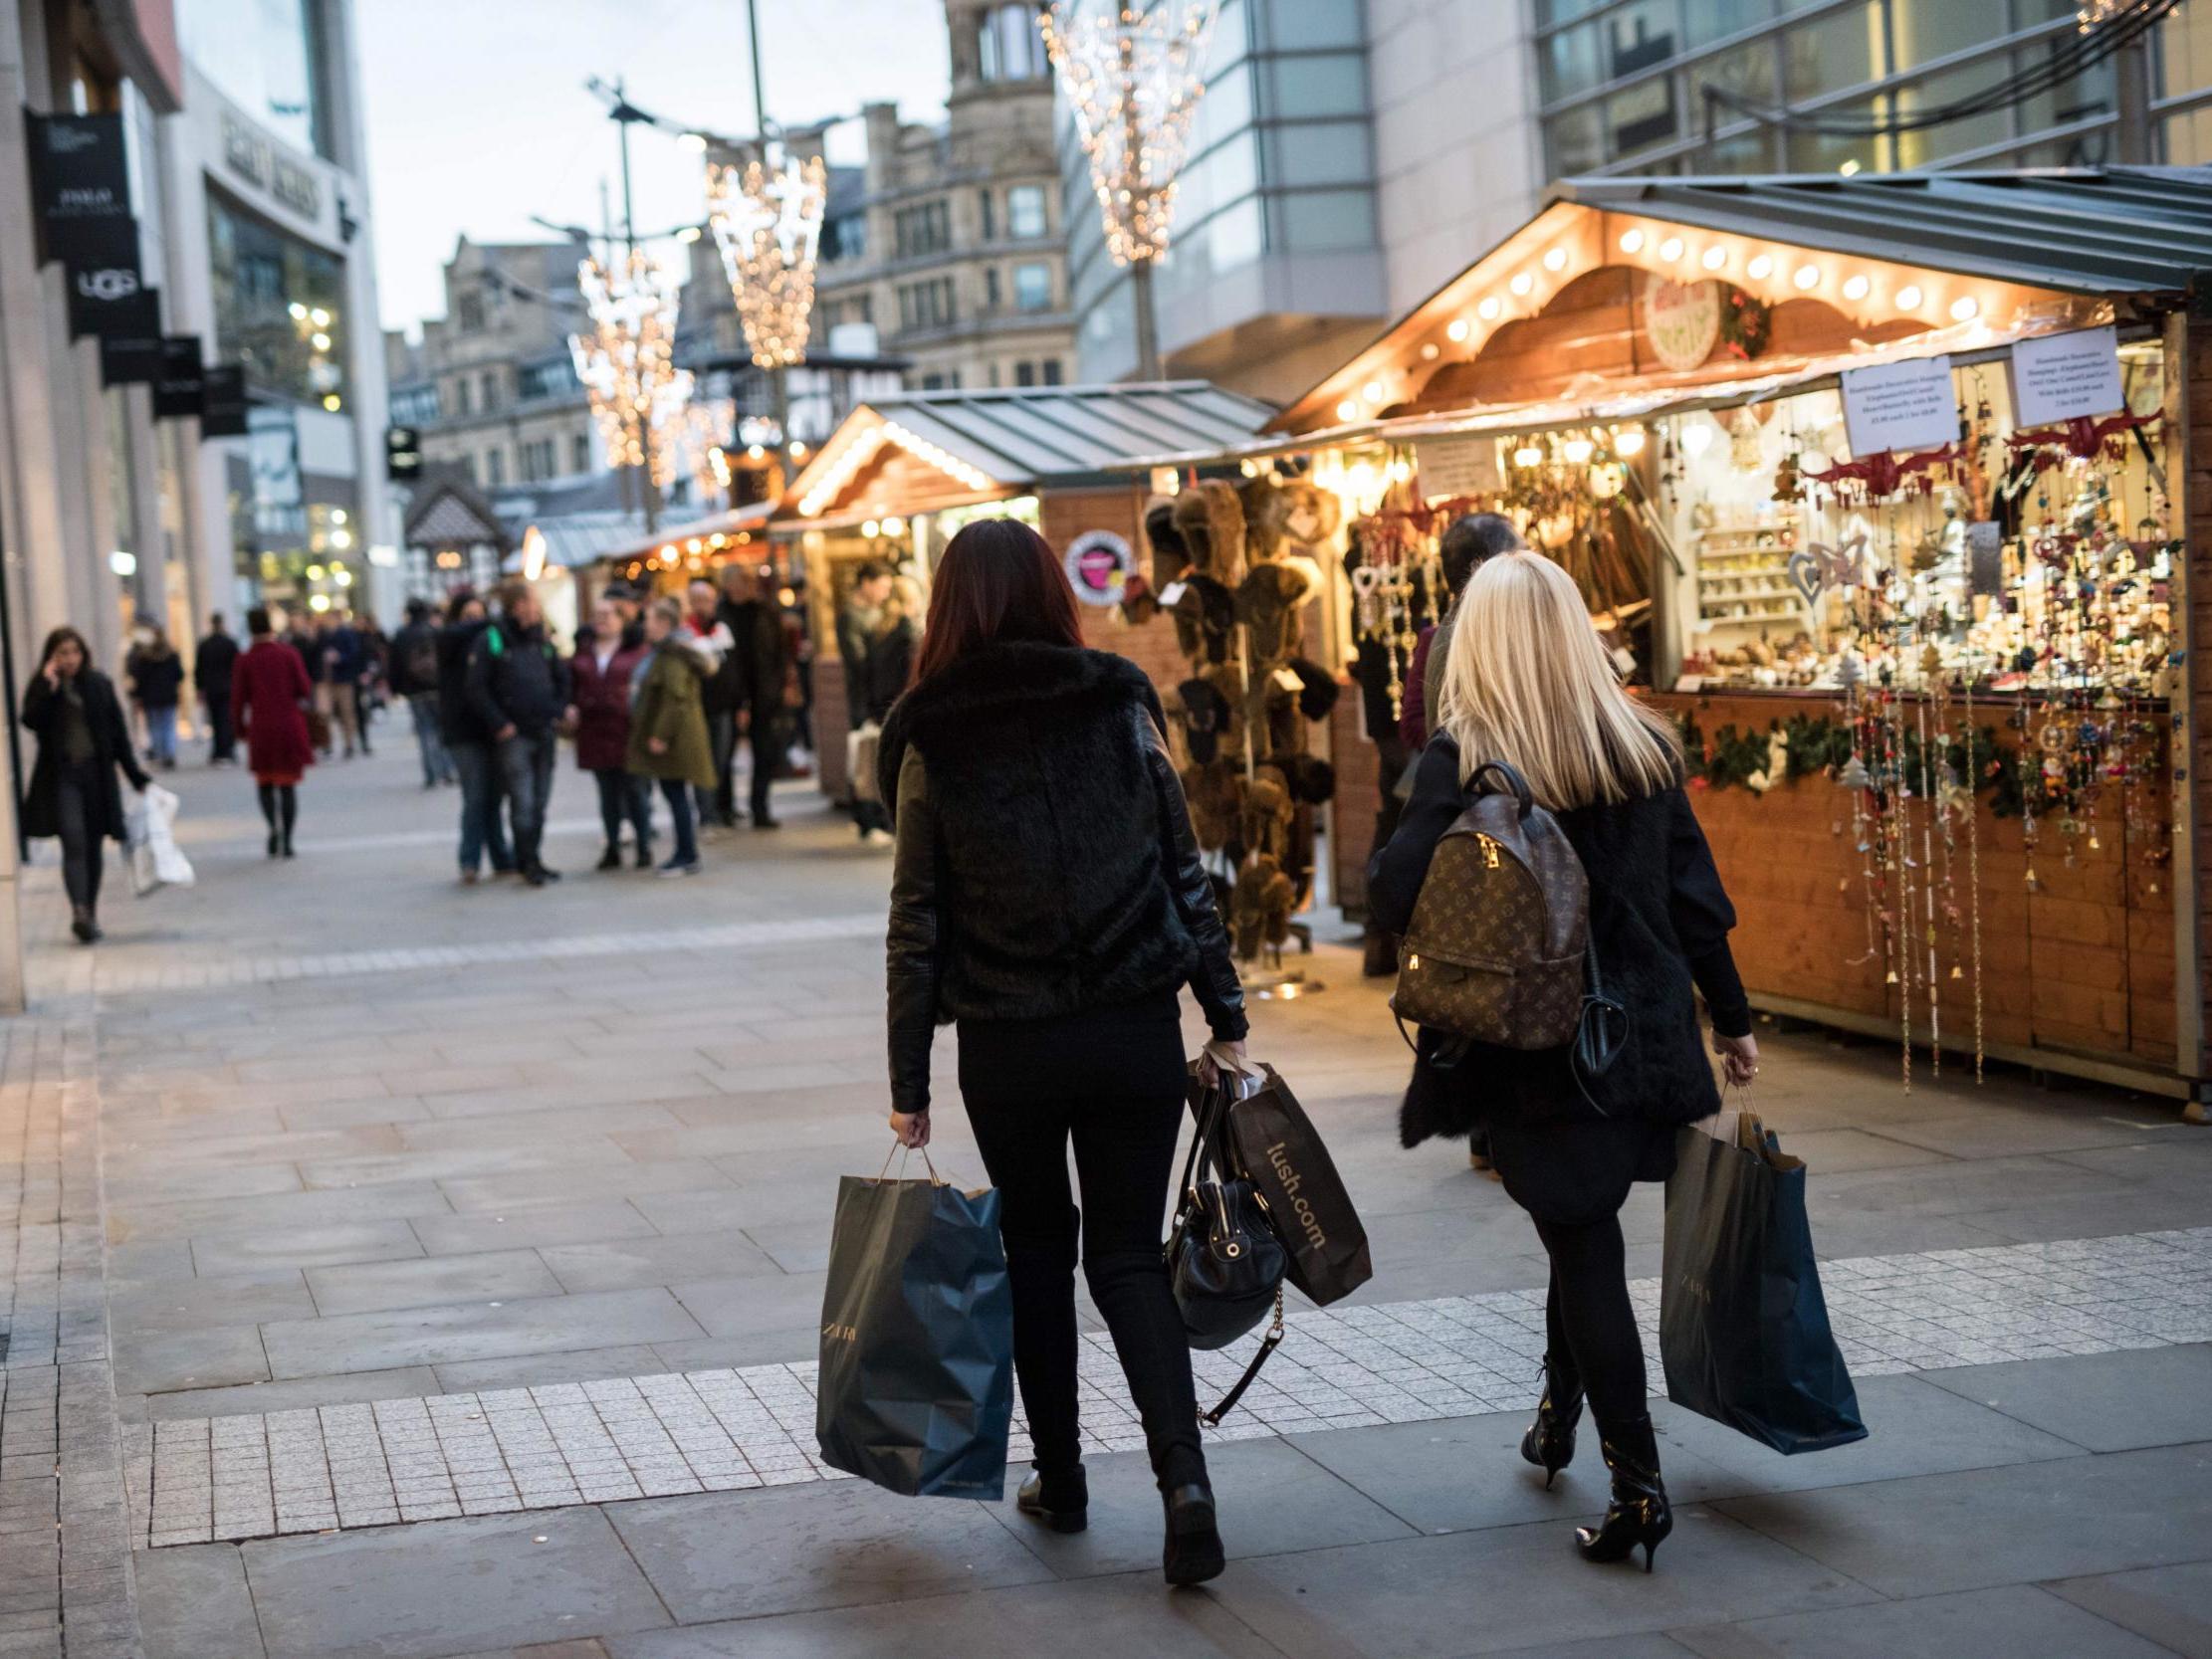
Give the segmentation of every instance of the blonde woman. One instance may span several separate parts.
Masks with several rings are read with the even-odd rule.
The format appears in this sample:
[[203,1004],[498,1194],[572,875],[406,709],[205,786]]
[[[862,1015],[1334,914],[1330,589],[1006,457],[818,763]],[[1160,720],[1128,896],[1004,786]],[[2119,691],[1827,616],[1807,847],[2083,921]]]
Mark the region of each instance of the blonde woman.
[[1650,1419],[1643,1348],[1627,1289],[1619,1211],[1634,1180],[1665,1178],[1676,1127],[1714,1112],[1718,1094],[1701,1041],[1694,993],[1703,992],[1727,1077],[1746,1084],[1757,1067],[1748,1006],[1726,940],[1735,918],[1685,793],[1680,743],[1670,723],[1631,700],[1619,684],[1571,577],[1546,556],[1518,551],[1488,560],[1460,599],[1441,697],[1440,726],[1424,755],[1406,813],[1369,873],[1370,904],[1380,927],[1404,932],[1440,837],[1465,807],[1467,780],[1485,760],[1509,762],[1558,820],[1589,874],[1592,941],[1608,991],[1629,1009],[1629,1031],[1616,1064],[1600,1079],[1578,1080],[1564,1050],[1522,1051],[1479,1045],[1447,1070],[1431,1064],[1438,1042],[1426,1033],[1400,1118],[1404,1143],[1484,1128],[1505,1190],[1530,1214],[1550,1259],[1545,1389],[1521,1454],[1551,1477],[1569,1462],[1586,1392],[1612,1477],[1612,1501],[1601,1525],[1577,1530],[1584,1556],[1617,1561],[1644,1546],[1646,1567],[1672,1526]]

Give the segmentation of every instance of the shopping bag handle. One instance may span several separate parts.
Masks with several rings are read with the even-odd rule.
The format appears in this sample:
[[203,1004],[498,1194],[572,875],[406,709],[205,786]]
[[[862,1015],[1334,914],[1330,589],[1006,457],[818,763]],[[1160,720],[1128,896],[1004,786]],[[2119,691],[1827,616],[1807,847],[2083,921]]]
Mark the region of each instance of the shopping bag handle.
[[[895,1138],[883,1166],[875,1180],[875,1184],[882,1184],[888,1177],[892,1160],[903,1152],[910,1156],[917,1150],[921,1153],[933,1184],[942,1186],[950,1183],[936,1170],[926,1147],[909,1147]],[[906,1161],[901,1159],[902,1180]]]

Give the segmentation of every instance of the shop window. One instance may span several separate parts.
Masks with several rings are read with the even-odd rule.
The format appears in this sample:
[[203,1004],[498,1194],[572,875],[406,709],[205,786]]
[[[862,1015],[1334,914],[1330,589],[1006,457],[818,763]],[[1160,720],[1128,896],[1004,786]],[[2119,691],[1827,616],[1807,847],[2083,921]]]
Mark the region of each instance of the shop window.
[[1042,185],[1015,185],[1006,191],[1007,234],[1014,239],[1031,239],[1044,237],[1047,233],[1046,193]]
[[1016,309],[1025,312],[1047,311],[1052,307],[1052,287],[1050,266],[1043,263],[1024,263],[1013,269],[1013,284]]
[[1062,365],[1059,358],[1045,358],[1041,363],[1042,383],[1048,386],[1055,386],[1062,383]]
[[1033,7],[1016,3],[993,6],[978,19],[978,68],[983,80],[993,82],[1041,79],[1049,70]]
[[1015,362],[1015,385],[1021,388],[1035,385],[1035,367],[1032,361],[1024,359]]
[[571,436],[571,471],[575,473],[585,473],[591,470],[591,445],[589,433],[579,432]]
[[895,211],[894,220],[895,254],[901,259],[918,257],[943,251],[950,247],[949,209],[947,201],[940,199]]
[[946,326],[955,320],[953,282],[949,277],[902,285],[898,290],[901,329],[912,330]]
[[562,356],[521,365],[517,372],[518,401],[528,402],[570,395],[578,390],[571,357]]
[[302,241],[210,190],[207,200],[211,286],[214,300],[215,353],[242,361],[255,390],[310,403],[346,398],[349,335],[343,260]]
[[988,186],[978,191],[979,221],[982,241],[989,243],[996,239],[995,210],[995,199],[994,193]]
[[1000,274],[997,267],[994,266],[984,269],[986,310],[995,311],[1001,306],[1001,287]]
[[822,263],[853,260],[863,257],[866,251],[865,216],[860,213],[842,213],[825,217],[820,234],[818,257]]

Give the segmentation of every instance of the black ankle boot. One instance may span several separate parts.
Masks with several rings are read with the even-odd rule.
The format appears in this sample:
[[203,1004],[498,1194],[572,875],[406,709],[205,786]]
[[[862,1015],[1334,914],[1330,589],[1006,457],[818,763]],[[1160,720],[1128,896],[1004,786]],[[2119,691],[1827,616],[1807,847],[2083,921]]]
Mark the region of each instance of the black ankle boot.
[[1656,1549],[1671,1531],[1671,1509],[1660,1478],[1655,1432],[1648,1414],[1605,1428],[1601,1440],[1602,1455],[1612,1475],[1612,1493],[1608,1511],[1600,1527],[1577,1529],[1577,1545],[1585,1559],[1604,1562],[1624,1559],[1640,1545],[1644,1548],[1646,1571],[1651,1571]]
[[621,867],[621,854],[618,846],[610,842],[605,848],[595,868],[600,872],[616,870]]
[[1547,1491],[1551,1488],[1556,1473],[1570,1464],[1576,1447],[1576,1431],[1583,1408],[1584,1392],[1579,1376],[1566,1374],[1552,1355],[1545,1356],[1545,1387],[1536,1416],[1521,1441],[1521,1454],[1526,1461],[1545,1470]]
[[1040,1468],[1021,1486],[1017,1494],[1017,1510],[1040,1521],[1052,1531],[1064,1534],[1082,1533],[1087,1527],[1087,1476],[1079,1463],[1069,1472],[1048,1474]]
[[90,906],[73,907],[72,931],[75,937],[81,942],[88,944],[95,942],[102,934]]
[[1224,1551],[1217,1526],[1214,1496],[1206,1482],[1192,1482],[1163,1490],[1166,1519],[1166,1536],[1163,1560],[1165,1578],[1172,1585],[1193,1585],[1215,1578],[1224,1569]]

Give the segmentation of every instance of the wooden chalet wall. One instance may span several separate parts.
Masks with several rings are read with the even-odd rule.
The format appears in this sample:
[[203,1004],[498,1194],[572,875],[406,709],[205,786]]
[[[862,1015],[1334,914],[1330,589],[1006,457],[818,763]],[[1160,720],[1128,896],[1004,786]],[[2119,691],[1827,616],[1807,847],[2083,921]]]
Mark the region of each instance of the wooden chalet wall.
[[2178,339],[2186,376],[2185,396],[2168,402],[2183,411],[2184,523],[2187,541],[2186,606],[2177,612],[2187,664],[2187,706],[2179,712],[2186,730],[2177,735],[2176,766],[2186,763],[2186,775],[2178,779],[2177,797],[2193,804],[2194,904],[2192,914],[2198,949],[2197,982],[2188,988],[2200,1012],[2199,1053],[2183,1056],[2181,1070],[2198,1081],[2200,1114],[2204,1103],[2206,1058],[2203,1033],[2212,1030],[2212,1001],[2207,998],[2202,964],[2212,960],[2212,886],[2205,879],[2212,866],[2212,315],[2201,275],[2194,315],[2172,320],[2170,339]]

